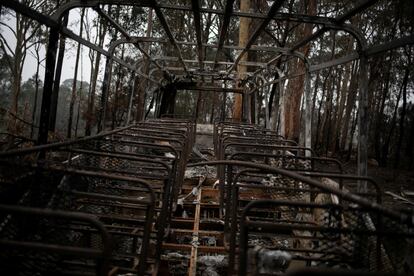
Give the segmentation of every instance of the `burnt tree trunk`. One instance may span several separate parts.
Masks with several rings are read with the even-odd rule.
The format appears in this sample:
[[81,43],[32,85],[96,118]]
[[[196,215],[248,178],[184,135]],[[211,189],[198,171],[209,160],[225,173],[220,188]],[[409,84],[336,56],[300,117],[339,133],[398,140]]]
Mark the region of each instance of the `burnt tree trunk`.
[[[299,137],[300,125],[300,105],[302,97],[304,90],[304,82],[306,76],[302,75],[294,80],[290,80],[287,87],[285,96],[284,107],[284,115],[283,117],[285,121],[284,124],[285,130],[284,132],[287,139],[293,139],[298,141]],[[297,28],[296,37],[306,37],[312,34],[312,25],[307,24],[302,28]],[[306,14],[312,15],[316,15],[317,9],[317,0],[308,0],[308,6],[303,8],[304,12],[307,10]],[[305,65],[302,60],[298,60],[295,65],[291,68],[290,72],[301,73],[305,72]],[[306,56],[308,56],[310,49],[310,44],[305,45],[307,46],[302,47],[300,51]]]
[[[70,104],[69,109],[69,114],[67,132],[67,138],[71,138],[72,128],[73,115],[74,107],[76,99],[77,79],[78,69],[80,57],[81,44],[79,43],[78,43],[76,56],[74,72],[74,76],[72,86],[72,91]],[[85,14],[85,9],[82,9],[80,20],[80,22],[83,22],[84,12]],[[82,36],[83,28],[83,24],[81,23],[79,34],[79,36]]]

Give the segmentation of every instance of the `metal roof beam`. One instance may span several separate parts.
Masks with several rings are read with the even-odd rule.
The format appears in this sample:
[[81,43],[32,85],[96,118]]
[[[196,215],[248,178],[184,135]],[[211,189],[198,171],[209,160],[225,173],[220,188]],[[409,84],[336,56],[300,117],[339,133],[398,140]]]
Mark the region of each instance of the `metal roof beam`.
[[[406,45],[414,45],[414,35],[412,36],[407,36],[385,43],[377,45],[372,46],[365,51],[366,56],[369,57],[391,50],[397,48],[402,47]],[[355,52],[345,56],[325,62],[313,65],[310,66],[310,71],[312,72],[338,65],[344,64],[351,61],[355,60],[359,58],[359,53]]]
[[217,65],[218,57],[223,48],[224,42],[227,35],[228,29],[230,23],[231,17],[231,15],[233,11],[233,6],[234,0],[227,0],[226,2],[223,19],[220,29],[218,44],[217,50],[215,55],[213,69],[215,69]]
[[183,57],[180,49],[176,41],[166,20],[165,17],[157,3],[156,0],[152,0],[151,2],[154,10],[159,20],[171,43],[177,51],[178,57],[183,67],[185,72],[188,73],[188,69],[184,61],[183,62]]
[[[74,33],[66,27],[62,27],[58,22],[50,17],[43,14],[21,3],[14,0],[4,0],[1,5],[5,6],[12,9],[17,12],[23,15],[33,19],[46,26],[52,28],[57,28],[61,34],[73,40],[106,56],[110,56],[109,52],[87,40]],[[135,70],[133,65],[127,63],[123,60],[115,57],[113,60],[131,70]]]
[[[280,13],[276,13],[273,18],[274,20],[289,21],[297,22],[301,23],[320,24],[335,23],[335,19],[330,17],[317,16],[313,16],[302,14]],[[205,8],[200,8],[201,13],[209,13],[221,15],[226,15],[225,18],[232,16],[237,17],[245,17],[257,19],[267,19],[267,14],[248,12],[244,12],[233,10],[230,14],[226,14],[226,7],[224,11],[219,9]],[[167,4],[159,4],[159,7],[165,9],[187,11],[192,11],[192,8],[189,6],[173,5]],[[232,3],[235,0],[231,0]]]
[[273,17],[283,4],[285,0],[276,0],[272,5],[269,10],[267,14],[267,17],[262,22],[256,29],[250,38],[245,47],[236,59],[233,65],[228,71],[229,74],[237,65],[241,59],[247,52],[255,42],[263,30],[269,23],[272,19]]
[[[98,14],[104,18],[119,31],[129,40],[131,40],[132,36],[117,22],[111,17],[101,9],[97,6],[98,7],[94,7],[94,9]],[[154,63],[157,68],[163,71],[165,71],[162,67],[162,66],[152,59],[150,55],[143,49],[137,41],[131,41],[131,42],[151,63]]]
[[196,33],[197,44],[198,58],[200,70],[204,69],[203,68],[203,62],[204,58],[203,51],[202,39],[201,22],[200,4],[199,0],[192,0],[192,7],[194,20],[194,24]]
[[[377,0],[361,0],[355,7],[343,14],[334,19],[336,25],[341,25],[347,20],[354,16],[356,14],[362,11],[379,1]],[[296,50],[302,47],[311,41],[317,38],[323,34],[331,28],[328,27],[323,27],[311,35],[307,37],[295,44],[292,48],[292,50]]]

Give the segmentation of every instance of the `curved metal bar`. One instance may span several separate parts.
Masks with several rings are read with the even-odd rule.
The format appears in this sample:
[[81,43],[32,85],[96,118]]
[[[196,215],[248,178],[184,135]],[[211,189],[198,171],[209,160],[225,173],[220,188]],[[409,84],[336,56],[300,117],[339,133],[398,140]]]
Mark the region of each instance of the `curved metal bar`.
[[[131,39],[125,38],[119,39],[111,43],[108,49],[109,58],[113,59],[114,54],[115,50],[119,45],[126,44],[134,44],[140,42],[148,42],[148,38],[147,40],[146,37],[131,37]],[[151,78],[151,77],[143,73],[138,71],[135,68],[135,72],[139,75],[155,83],[159,84],[160,82]]]
[[320,182],[294,172],[279,168],[277,168],[266,165],[250,162],[241,161],[225,160],[221,160],[219,161],[212,161],[195,163],[191,164],[187,164],[187,167],[225,165],[236,166],[259,169],[268,171],[272,173],[276,173],[284,176],[292,178],[310,185],[318,188],[322,190],[336,195],[341,198],[360,205],[366,208],[373,210],[379,211],[391,218],[395,219],[403,223],[414,225],[414,216],[409,216],[406,214],[401,213],[393,209],[389,209],[382,205],[375,202],[372,202],[360,196],[347,192],[345,192],[333,187],[325,185]]
[[[304,131],[303,136],[305,140],[303,145],[310,148],[312,145],[312,119],[311,108],[312,104],[311,99],[310,74],[309,67],[310,69],[310,63],[308,58],[302,53],[297,51],[293,51],[288,48],[280,48],[280,54],[277,56],[293,56],[298,58],[304,63],[305,69],[305,81],[304,79],[305,85],[304,89],[305,101],[305,127]],[[267,64],[268,67],[272,63],[278,59],[272,58]],[[260,69],[254,73],[258,73]],[[278,72],[280,75],[280,68]],[[263,67],[262,70],[267,67]]]
[[132,0],[86,0],[88,1],[82,0],[72,0],[65,3],[60,6],[59,7],[52,16],[52,18],[56,20],[60,20],[65,12],[69,11],[71,9],[81,7],[95,7],[99,5],[127,5],[134,6],[149,7],[151,6],[149,2],[147,1],[139,1],[139,2]]
[[[134,44],[140,42],[148,42],[148,39],[144,37],[132,37],[130,38],[125,38],[119,39],[111,43],[108,50],[108,55],[106,60],[104,77],[102,85],[101,101],[101,105],[99,115],[98,133],[99,132],[104,129],[104,123],[106,116],[106,111],[107,101],[109,94],[109,89],[112,76],[112,66],[114,58],[114,53],[116,48],[120,45],[129,43]],[[161,82],[156,80],[145,74],[140,71],[136,70],[136,65],[133,71],[137,74],[157,84],[157,85],[161,85]]]
[[0,213],[11,213],[20,215],[40,217],[47,217],[59,219],[63,219],[77,221],[81,221],[89,224],[96,228],[101,233],[102,241],[102,250],[88,249],[76,248],[72,246],[62,245],[43,244],[39,242],[28,242],[22,241],[14,242],[6,240],[2,240],[0,243],[3,248],[9,246],[24,249],[31,249],[41,250],[64,254],[75,255],[83,255],[94,258],[102,258],[97,271],[98,275],[106,275],[109,271],[109,259],[110,259],[113,247],[113,242],[108,231],[102,222],[92,215],[78,212],[69,212],[47,209],[19,206],[15,206],[0,204]]

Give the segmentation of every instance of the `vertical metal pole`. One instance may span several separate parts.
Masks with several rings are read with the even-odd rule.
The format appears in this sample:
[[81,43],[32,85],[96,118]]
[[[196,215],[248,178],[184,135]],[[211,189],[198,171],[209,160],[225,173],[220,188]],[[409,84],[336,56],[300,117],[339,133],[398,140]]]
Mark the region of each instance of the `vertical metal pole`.
[[[368,148],[367,144],[368,134],[368,82],[367,57],[364,52],[360,51],[360,61],[359,84],[359,93],[358,97],[359,101],[358,106],[358,176],[367,176],[367,160]],[[366,181],[359,181],[358,184],[358,192],[367,192],[367,185]]]
[[59,32],[57,28],[51,28],[49,32],[49,38],[48,45],[46,53],[46,67],[42,100],[39,131],[37,144],[46,144],[48,140],[48,134],[50,115],[51,101],[53,88],[55,68],[57,48],[58,48]]
[[110,56],[111,57],[107,57],[106,61],[104,77],[102,87],[101,104],[99,118],[98,128],[98,132],[100,132],[105,129],[105,124],[106,110],[109,91],[110,84],[112,73],[112,57]]
[[[305,147],[310,148],[311,148],[312,128],[312,116],[311,112],[312,107],[311,94],[311,83],[310,85],[311,78],[308,65],[306,62],[305,67],[305,94],[305,132],[304,136],[305,142]],[[308,158],[311,154],[312,153],[310,151],[305,151],[305,154]]]

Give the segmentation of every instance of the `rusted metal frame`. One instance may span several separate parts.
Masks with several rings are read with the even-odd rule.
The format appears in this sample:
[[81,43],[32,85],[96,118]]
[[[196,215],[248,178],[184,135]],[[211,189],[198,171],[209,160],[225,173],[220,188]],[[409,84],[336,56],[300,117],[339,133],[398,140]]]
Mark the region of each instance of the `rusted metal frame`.
[[243,184],[239,183],[240,179],[243,174],[252,173],[268,173],[265,171],[254,169],[244,169],[237,172],[232,182],[230,182],[231,188],[231,196],[229,199],[232,203],[230,209],[226,209],[226,213],[230,215],[231,226],[230,230],[229,251],[229,264],[228,271],[231,275],[234,271],[235,260],[236,248],[236,241],[238,225],[238,215],[239,207],[238,209],[239,195],[239,189],[241,188],[261,189],[282,190],[294,190],[302,192],[306,192],[310,193],[315,191],[311,189],[303,189],[287,188],[279,187],[259,186],[255,184]]
[[[283,150],[285,151],[289,149],[302,150],[306,153],[306,151],[310,151],[312,157],[314,154],[313,150],[309,148],[298,147],[292,146],[286,146],[259,144],[255,144],[254,146],[254,150],[256,150],[260,147],[261,148],[265,148],[271,150]],[[225,143],[227,144],[222,143],[218,150],[219,152],[218,159],[221,160],[227,160],[226,155],[226,149],[230,147],[236,146],[245,147],[252,147],[251,143]],[[219,166],[218,169],[218,173],[219,183],[221,183],[220,188],[221,189],[220,205],[223,209],[225,201],[224,185],[225,183],[225,167],[223,166]]]
[[102,259],[97,265],[98,265],[96,273],[99,275],[107,275],[110,267],[109,262],[113,247],[112,240],[105,226],[93,216],[77,212],[69,212],[20,206],[8,205],[0,204],[0,213],[14,214],[27,216],[56,218],[57,219],[64,219],[72,221],[82,221],[94,227],[101,234],[102,240],[102,250],[93,249],[79,248],[73,246],[61,245],[47,244],[39,242],[12,241],[1,239],[0,243],[3,248],[18,248],[24,250],[34,250],[54,252],[60,254],[88,257]]
[[[237,157],[239,156],[262,157],[274,158],[278,158],[282,157],[286,159],[293,159],[306,161],[310,161],[312,165],[309,170],[298,168],[285,168],[282,163],[282,168],[293,171],[300,172],[300,173],[305,172],[313,172],[318,171],[315,169],[314,162],[319,161],[326,163],[332,163],[337,166],[338,170],[337,173],[342,174],[343,172],[342,164],[339,160],[332,158],[317,157],[297,156],[284,155],[282,154],[254,152],[244,151],[239,151],[234,153],[229,156],[229,160],[238,160]],[[331,173],[328,171],[321,171],[327,173]]]
[[221,140],[226,133],[226,132],[230,133],[229,130],[224,129],[227,128],[233,128],[237,129],[238,132],[231,132],[231,134],[236,134],[237,136],[237,133],[242,134],[240,131],[246,131],[249,129],[256,129],[265,133],[270,131],[265,129],[260,126],[257,126],[245,123],[237,122],[237,123],[225,121],[218,121],[214,123],[213,134],[213,141],[215,146],[215,150],[216,156],[217,156],[221,155],[218,153],[218,148],[221,147],[222,142]]
[[[101,98],[100,105],[99,117],[98,122],[98,132],[104,131],[106,114],[107,101],[109,96],[109,92],[110,84],[112,77],[112,67],[113,61],[116,57],[114,55],[115,50],[119,45],[129,43],[137,43],[143,38],[139,37],[132,37],[134,38],[120,39],[112,42],[108,50],[108,53],[105,65],[104,78],[103,78]],[[145,78],[159,85],[161,83],[144,74],[138,71],[134,66],[132,71]]]
[[232,136],[227,136],[220,138],[220,147],[224,147],[222,146],[229,143],[243,143],[250,144],[252,148],[255,145],[259,145],[259,146],[263,144],[274,145],[296,146],[298,146],[298,145],[295,141],[276,138],[271,136],[267,137],[260,137],[260,133],[258,133],[257,136],[249,136],[251,137],[240,136],[236,137]]
[[169,135],[177,137],[180,141],[184,141],[185,142],[179,144],[186,144],[189,139],[191,135],[186,131],[179,129],[175,129],[175,131],[172,130],[174,129],[168,128],[158,127],[150,124],[142,123],[138,123],[131,128],[131,130],[140,131],[142,131],[142,128],[138,128],[137,126],[145,127],[149,127],[152,129],[145,129],[144,132],[153,134],[154,135],[160,135],[161,137],[165,137],[162,135]]
[[[73,32],[66,28],[62,28],[61,33],[67,37],[74,40],[79,43],[96,51],[107,57],[108,57],[112,54],[100,47],[73,33]],[[113,56],[113,60],[127,68],[131,70],[135,70],[135,69],[134,65],[126,63],[125,61],[119,58]]]
[[157,3],[156,0],[151,0],[151,6],[154,10],[164,30],[165,31],[170,42],[174,47],[176,49],[179,60],[183,67],[185,72],[188,73],[188,69],[187,66],[184,61],[183,58],[180,47],[178,45],[171,31],[170,27],[165,18],[163,13]]
[[[236,142],[238,143],[230,142],[232,143],[227,143],[222,145],[222,149],[221,153],[220,160],[224,160],[226,155],[226,150],[230,147],[249,147],[250,144],[250,148],[255,152],[258,148],[262,149],[275,150],[282,150],[283,152],[290,151],[302,151],[304,152],[309,151],[311,154],[311,156],[315,156],[315,152],[310,148],[298,146],[275,145],[263,144],[254,144],[254,148],[251,143],[244,143]],[[288,155],[284,154],[282,154],[286,156]],[[307,158],[306,154],[305,155]]]
[[[335,23],[334,18],[328,17],[318,16],[314,16],[303,14],[281,13],[277,13],[271,18],[275,20],[286,21],[290,21],[294,22],[303,23],[317,24],[322,25],[330,23]],[[261,13],[247,12],[242,12],[233,10],[229,16],[240,17],[246,17],[256,19],[266,19],[267,15]],[[159,4],[160,8],[168,9],[186,11],[191,11],[192,9],[191,7],[187,6],[164,4]],[[204,13],[209,13],[221,15],[226,15],[226,8],[224,11],[219,9],[205,8],[201,8],[200,11]]]
[[[336,209],[342,213],[344,210],[344,206],[333,204],[322,204],[306,202],[297,202],[277,200],[257,200],[249,203],[243,210],[240,223],[240,232],[239,243],[240,247],[239,270],[239,275],[247,275],[247,265],[248,235],[250,227],[260,227],[261,231],[265,232],[274,233],[278,231],[290,231],[294,229],[332,233],[351,234],[374,235],[379,237],[386,236],[392,237],[397,235],[401,235],[407,237],[413,237],[413,234],[408,232],[405,233],[385,232],[381,229],[380,230],[362,229],[353,229],[340,227],[336,228],[328,226],[308,225],[293,224],[252,221],[247,219],[249,212],[253,209],[261,208],[270,206],[275,207],[284,206],[294,208],[303,208]],[[355,206],[350,209],[361,210],[366,212],[370,209],[363,209],[360,207]],[[379,240],[377,238],[377,249],[380,244]],[[380,210],[375,210],[380,216],[381,212]],[[377,264],[380,262],[377,258]]]
[[[109,179],[121,181],[126,181],[137,184],[146,188],[149,196],[149,200],[148,207],[146,213],[147,218],[154,218],[154,211],[156,200],[155,194],[149,182],[133,177],[129,177],[96,172],[77,169],[69,168],[64,165],[52,164],[54,165],[40,164],[39,163],[34,165],[35,168],[39,168],[45,170],[61,172],[65,173],[85,176]],[[140,260],[138,268],[138,273],[144,273],[146,266],[145,260],[147,259],[149,242],[152,222],[152,219],[147,219],[144,224],[144,232],[140,255]]]
[[[149,146],[153,148],[164,149],[168,149],[167,151],[172,152],[175,158],[179,158],[185,150],[186,146],[186,141],[181,139],[181,135],[165,136],[157,136],[151,133],[149,133],[153,135],[144,135],[146,132],[143,131],[144,134],[139,134],[123,133],[114,137],[116,142],[117,137],[121,137],[120,141],[125,142],[132,142],[136,145],[145,145]],[[156,144],[152,142],[141,142],[136,140],[139,138],[150,140],[155,140],[164,141],[170,143],[176,143],[180,146],[173,146],[169,144],[168,145]],[[127,138],[133,138],[133,142],[132,140]],[[128,140],[121,139],[123,138]]]
[[[106,214],[91,212],[89,213],[97,217],[104,222],[108,220],[109,225],[115,222],[128,223],[133,223],[135,227],[138,226],[143,227],[143,233],[142,250],[139,256],[139,266],[138,271],[143,271],[143,265],[145,268],[147,257],[147,252],[142,251],[148,247],[151,230],[152,220],[154,213],[154,202],[128,197],[117,196],[92,192],[81,192],[74,190],[65,193],[79,199],[87,199],[87,201],[82,200],[82,204],[88,204],[100,206],[106,206],[104,205],[115,207],[119,204],[126,208],[131,208],[134,206],[147,206],[145,209],[145,216],[141,217],[136,216],[132,217],[117,213],[112,213]],[[137,236],[132,233],[125,233],[120,235],[126,235],[133,238],[131,245],[131,251],[134,255],[137,245]],[[112,231],[112,235],[119,235],[119,233]],[[117,253],[113,256],[116,257]]]
[[[323,191],[328,193],[332,193],[338,196],[342,199],[345,199],[355,203],[357,203],[371,210],[374,210],[382,212],[388,216],[392,217],[395,219],[408,224],[414,224],[414,217],[407,216],[406,214],[398,213],[393,210],[385,208],[380,204],[370,201],[364,198],[357,195],[342,191],[336,188],[324,185],[318,181],[309,178],[286,170],[265,165],[255,163],[239,161],[229,161],[216,161],[204,162],[192,164],[188,164],[188,167],[199,166],[205,166],[224,165],[237,166],[263,170],[271,173],[275,173],[292,178],[305,183],[314,187],[318,188]],[[237,207],[237,201],[234,197],[235,193],[231,192],[231,196],[233,197],[231,201],[233,205]],[[232,221],[236,221],[237,217],[234,220],[234,213],[232,216]],[[234,179],[235,182],[238,179]]]
[[203,70],[204,50],[203,51],[202,39],[202,35],[201,24],[202,26],[200,7],[200,0],[192,0],[192,8],[194,20],[194,24],[196,33],[197,47],[198,55],[198,59],[200,70]]
[[221,160],[217,161],[212,161],[195,163],[187,164],[187,167],[202,166],[229,165],[241,167],[251,168],[269,171],[269,173],[275,173],[284,176],[292,178],[296,180],[320,189],[325,192],[328,192],[334,194],[343,199],[360,205],[370,210],[382,212],[386,216],[399,221],[404,224],[410,225],[414,225],[414,216],[405,214],[395,210],[387,208],[384,206],[368,200],[360,196],[350,193],[342,191],[336,188],[325,185],[318,181],[309,178],[309,177],[298,174],[294,172],[261,164],[251,162],[228,160]]
[[121,132],[120,136],[129,136],[135,138],[139,138],[139,137],[143,138],[156,139],[164,140],[181,144],[181,149],[177,149],[169,145],[156,145],[148,143],[139,142],[133,141],[127,141],[135,144],[146,145],[150,145],[153,147],[170,149],[175,155],[174,161],[172,167],[172,171],[177,177],[171,177],[171,179],[174,179],[174,183],[172,186],[173,190],[172,197],[172,201],[170,198],[170,202],[169,207],[171,211],[172,206],[173,208],[174,199],[177,195],[178,190],[184,174],[186,156],[188,150],[185,146],[184,142],[179,139],[153,136],[141,135],[129,135]]
[[229,136],[222,138],[222,143],[227,142],[241,142],[246,141],[246,142],[250,141],[250,143],[253,147],[256,144],[283,144],[287,145],[298,146],[297,142],[293,140],[288,140],[279,138],[278,135],[271,135],[265,134],[265,135],[258,137],[246,137],[242,136],[238,137]]
[[59,6],[55,12],[52,16],[52,18],[56,19],[58,18],[64,13],[69,10],[74,8],[87,7],[91,8],[96,7],[100,5],[114,5],[133,6],[150,7],[151,5],[151,1],[145,0],[139,1],[139,3],[136,2],[138,1],[132,0],[78,0],[71,0]]
[[233,6],[234,0],[226,0],[225,8],[223,16],[223,20],[220,29],[219,38],[217,46],[217,50],[214,58],[213,69],[213,70],[217,68],[218,57],[221,52],[223,48],[224,42],[227,35],[228,29],[231,19],[231,15],[233,11]]
[[[238,64],[247,66],[258,67],[264,66],[267,64],[262,62],[256,62],[242,61]],[[174,57],[166,56],[157,56],[159,57],[154,57],[154,60],[162,60],[167,62],[170,61],[178,61],[178,58]],[[220,61],[216,61],[217,65],[231,65],[234,63],[232,62]],[[184,59],[184,62],[189,63],[197,63],[200,61],[196,60]],[[202,60],[203,64],[214,64],[215,62],[211,60]],[[209,44],[203,44],[203,46],[209,45],[212,46]],[[178,42],[179,44],[181,43],[179,42]]]
[[43,145],[38,145],[33,147],[7,151],[0,152],[0,158],[5,158],[9,157],[23,155],[38,152],[55,149],[62,147],[69,146],[74,144],[92,140],[116,133],[132,127],[133,126],[126,126],[128,127],[124,127],[117,129],[113,130],[99,133],[99,134],[92,136],[84,137],[71,140]]
[[156,125],[148,123],[147,124],[144,120],[143,122],[139,122],[133,125],[130,129],[130,130],[141,131],[143,126],[144,127],[148,127],[149,128],[144,130],[147,132],[151,132],[155,134],[165,134],[176,135],[180,136],[183,140],[186,140],[188,136],[185,130],[168,128],[164,127],[160,127]]
[[[86,46],[105,54],[105,51],[99,47],[83,39],[66,28],[61,26],[62,15],[67,11],[62,9],[61,13],[55,15],[51,17],[42,14],[33,9],[14,1],[6,0],[4,4],[12,9],[38,21],[46,26],[50,27],[49,36],[49,41],[46,53],[46,70],[45,74],[43,95],[42,99],[38,138],[37,143],[40,144],[47,144],[48,132],[50,122],[53,87],[53,86],[57,48],[57,44],[59,37],[59,32],[61,32],[68,37]],[[129,67],[124,61],[117,59],[118,62],[125,66]],[[57,66],[62,66],[62,64],[58,64]],[[55,115],[51,116],[55,118]]]
[[237,57],[235,60],[233,65],[228,69],[227,73],[229,74],[232,70],[236,68],[238,64],[241,59],[249,50],[253,44],[257,39],[260,35],[261,33],[266,27],[283,4],[285,0],[276,0],[278,1],[274,1],[267,14],[267,16],[256,29],[249,39],[249,40],[246,45],[242,51]]
[[185,85],[181,84],[179,86],[177,89],[185,90],[184,89],[188,90],[201,91],[213,92],[220,93],[224,92],[225,93],[229,93],[244,94],[243,89],[235,88],[223,88],[219,87],[207,86],[194,85],[189,83],[190,84]]
[[133,37],[117,22],[111,17],[101,9],[97,6],[98,7],[94,7],[94,9],[98,14],[106,19],[112,25],[119,31],[121,32],[124,37],[128,40],[128,42],[133,44],[148,60],[156,66],[159,70],[164,71],[161,65],[160,65],[155,61],[154,61],[148,53],[143,49],[139,43],[140,42],[147,42],[149,41],[145,41],[145,38]]
[[[358,2],[355,7],[343,14],[339,16],[334,19],[335,23],[335,25],[340,26],[347,20],[349,19],[356,14],[368,8],[377,2],[379,1],[377,0],[363,0]],[[332,25],[329,27],[323,27],[311,35],[298,42],[293,45],[291,49],[293,50],[297,50],[311,41],[317,38],[323,34],[330,29]]]
[[[115,136],[128,137],[134,138],[136,144],[137,143],[145,143],[136,141],[138,139],[136,138],[150,139],[154,139],[177,143],[181,145],[181,148],[184,148],[185,141],[183,141],[178,138],[166,137],[153,135],[137,134],[121,132],[122,133],[116,133],[114,134]],[[178,158],[179,156],[178,151],[180,151],[176,148],[170,145],[157,145],[153,143],[146,143],[149,145],[154,145],[154,147],[168,149],[175,154],[175,157]],[[126,141],[130,141],[128,140],[123,140]]]
[[[162,167],[164,167],[167,172],[167,174],[171,174],[171,169],[169,165],[164,161],[151,158],[145,158],[134,155],[136,154],[126,152],[110,151],[94,150],[80,149],[76,148],[74,149],[60,149],[57,151],[62,151],[67,152],[83,154],[88,155],[92,155],[102,157],[113,157],[113,158],[129,160],[134,161],[139,161],[149,163],[154,163],[160,165],[161,167],[152,167],[155,169],[159,169]],[[72,165],[71,161],[67,164]],[[131,172],[133,174],[137,172]]]
[[[177,156],[169,167],[164,161],[152,160],[164,164],[168,170],[168,177],[164,183],[164,192],[162,195],[162,208],[159,216],[158,223],[157,241],[156,250],[156,259],[160,257],[161,249],[162,239],[164,235],[164,230],[166,225],[170,219],[171,209],[171,199],[170,197],[174,188],[175,183],[175,179],[174,175],[176,172],[177,167],[178,157],[181,156],[176,149],[170,146],[166,145],[156,145],[156,148],[166,148],[170,149],[173,154]],[[137,146],[141,145],[145,145],[147,146],[152,144],[135,141],[128,141],[115,139],[114,141],[123,143],[132,144]],[[136,156],[136,154],[130,153],[121,153],[127,155]],[[180,143],[183,141],[174,139],[175,141]],[[134,159],[138,159],[143,160],[143,158],[134,157]],[[159,139],[165,140],[167,138],[159,137]],[[125,134],[121,132],[121,136],[125,136]]]

